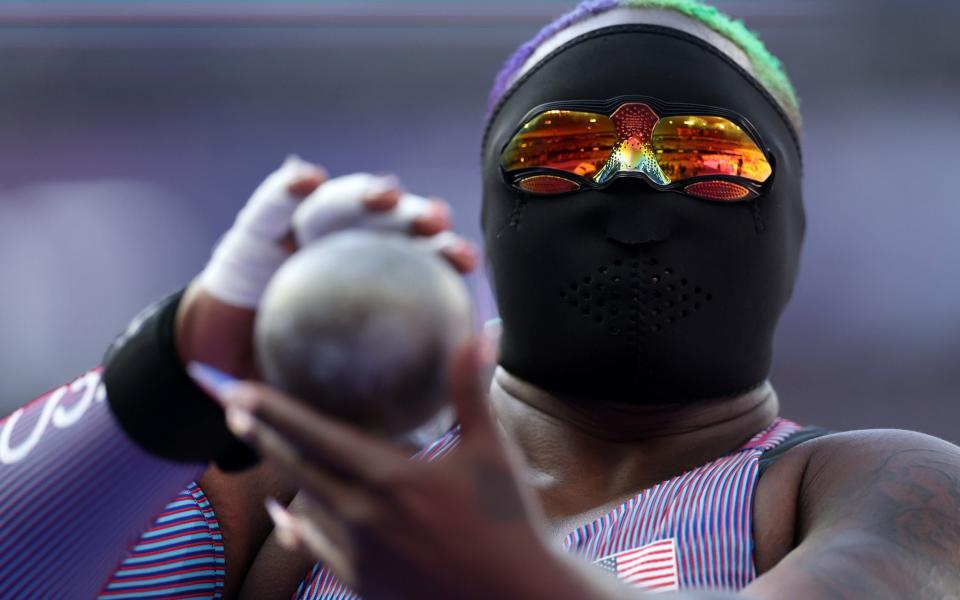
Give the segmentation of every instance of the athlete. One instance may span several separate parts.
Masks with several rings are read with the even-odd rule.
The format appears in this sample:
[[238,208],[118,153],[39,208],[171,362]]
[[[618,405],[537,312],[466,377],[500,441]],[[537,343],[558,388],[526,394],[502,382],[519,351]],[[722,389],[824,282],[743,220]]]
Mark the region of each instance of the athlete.
[[[460,357],[453,394],[463,427],[429,451],[446,455],[434,465],[408,461],[395,450],[336,425],[262,385],[228,387],[223,396],[233,429],[282,465],[300,486],[302,499],[292,512],[275,508],[278,536],[328,565],[311,576],[326,597],[339,597],[343,580],[370,597],[643,598],[644,594],[580,568],[587,561],[646,591],[681,591],[682,598],[960,598],[960,448],[928,436],[905,431],[865,431],[831,434],[782,419],[768,378],[773,330],[794,285],[804,224],[800,189],[799,110],[787,78],[756,40],[714,11],[693,2],[588,2],[547,28],[508,62],[496,85],[484,145],[484,239],[503,325],[498,368],[490,392],[493,420],[476,383],[476,349]],[[637,9],[637,5],[672,7],[671,11]],[[585,559],[573,563],[555,550]],[[519,449],[514,461],[504,446]]]
[[[244,378],[256,378],[250,363],[250,326],[262,285],[282,259],[291,226],[299,243],[350,224],[341,206],[357,225],[357,193],[303,172],[282,171],[260,189],[186,296],[168,299],[135,323],[107,358],[103,379],[96,372],[18,412],[3,424],[3,449],[0,596],[105,597],[298,597],[534,598],[547,597],[643,598],[656,591],[679,591],[682,598],[954,598],[960,594],[960,448],[922,434],[889,430],[830,434],[782,420],[768,375],[773,331],[794,284],[803,230],[797,103],[775,60],[741,27],[695,1],[650,1],[585,3],[521,49],[499,79],[484,143],[484,238],[504,328],[490,401],[478,388],[478,349],[466,347],[454,367],[452,397],[462,424],[411,462],[399,451],[305,410],[297,402],[256,384],[221,385],[194,369],[225,406],[230,430],[272,460],[242,475],[210,468],[159,516],[105,588],[109,565],[166,496],[199,475],[207,459],[231,469],[250,463],[251,455],[227,430],[221,410],[192,387],[181,363],[200,361]],[[267,496],[287,505],[296,493],[272,468],[277,467],[301,489],[289,511],[274,505],[275,531],[259,505]],[[266,218],[255,207],[269,188],[285,208]],[[473,258],[457,241],[444,252],[465,270]],[[411,227],[429,235],[446,226],[439,220]],[[293,218],[293,189],[310,196]],[[385,204],[384,214],[400,214],[396,195]]]

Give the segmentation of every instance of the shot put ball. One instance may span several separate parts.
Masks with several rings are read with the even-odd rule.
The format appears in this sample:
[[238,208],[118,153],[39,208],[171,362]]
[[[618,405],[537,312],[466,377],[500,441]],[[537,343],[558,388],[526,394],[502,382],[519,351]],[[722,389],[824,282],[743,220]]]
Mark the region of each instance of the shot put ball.
[[255,353],[265,381],[328,415],[384,437],[396,437],[412,431],[437,415],[446,406],[448,366],[455,352],[470,334],[472,322],[469,294],[460,276],[440,257],[404,236],[355,230],[332,235],[299,250],[273,276],[263,296],[255,324]]

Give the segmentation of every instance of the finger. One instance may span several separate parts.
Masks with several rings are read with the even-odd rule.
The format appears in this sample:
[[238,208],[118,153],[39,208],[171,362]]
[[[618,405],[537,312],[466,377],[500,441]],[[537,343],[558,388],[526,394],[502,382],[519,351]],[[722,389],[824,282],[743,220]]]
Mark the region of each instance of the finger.
[[385,441],[369,436],[350,426],[333,421],[314,410],[270,387],[249,382],[239,382],[228,386],[220,395],[220,400],[229,408],[235,408],[243,410],[272,428],[309,461],[316,461],[334,470],[338,475],[351,479],[372,482],[377,481],[383,473],[395,469],[402,469],[407,463],[406,456],[396,448]]
[[416,234],[418,230],[423,230],[437,232],[445,228],[449,228],[449,213],[443,207],[420,196],[404,192],[400,197],[396,207],[392,210],[379,213],[367,213],[357,222],[356,227],[377,231]]
[[[300,452],[286,441],[277,432],[242,409],[227,408],[228,423],[233,431],[243,435],[244,439],[253,444],[264,458],[271,461],[298,487],[334,510],[340,517],[355,520],[366,517],[372,507],[372,500],[369,495],[352,483],[348,483],[332,474],[325,472],[322,466],[306,461]],[[237,426],[238,415],[242,415],[242,425]]]
[[234,229],[241,230],[257,238],[274,241],[282,237],[290,227],[291,218],[300,199],[292,193],[290,187],[302,179],[320,176],[317,167],[295,155],[289,155],[279,169],[268,175],[253,193],[247,203],[238,214]]
[[476,269],[479,263],[479,254],[473,245],[468,242],[464,242],[463,244],[443,250],[441,254],[459,273],[464,274],[470,273]]
[[[398,180],[392,176],[377,176],[366,173],[356,173],[331,179],[320,186],[302,202],[293,215],[292,224],[298,244],[303,246],[332,232],[345,229],[361,227],[365,216],[373,217],[394,212],[388,210],[393,197],[399,196],[402,192]],[[369,212],[365,205],[368,201],[376,208],[383,208],[388,213]]]
[[272,497],[267,497],[264,503],[265,508],[270,518],[274,525],[274,533],[281,546],[288,550],[293,551],[298,550],[300,545],[297,537],[294,531],[294,520],[293,515],[280,505],[278,501]]
[[308,197],[296,211],[293,218],[293,227],[297,243],[301,247],[323,236],[340,230],[359,229],[420,235],[432,235],[449,228],[451,221],[449,208],[444,202],[437,200],[431,201],[416,195],[402,192],[396,177],[358,173],[329,180]]
[[304,549],[349,585],[353,582],[355,571],[349,558],[349,553],[333,541],[333,536],[327,535],[325,523],[319,520],[315,512],[309,517],[294,514],[283,507],[273,498],[267,498],[265,506],[274,526],[277,539],[282,546],[291,551]]
[[446,231],[422,240],[417,241],[428,250],[439,254],[453,267],[460,273],[465,274],[475,269],[479,263],[479,254],[471,242],[452,232]]
[[312,165],[312,172],[307,172],[301,175],[287,186],[288,193],[295,198],[302,199],[308,196],[316,190],[328,177],[327,172],[321,167],[316,165]]
[[[325,562],[333,561],[350,565],[356,555],[354,544],[347,528],[342,522],[335,519],[319,504],[303,493],[298,493],[291,503],[285,507],[270,496],[265,501],[264,505],[275,526],[271,535],[280,545],[295,554],[309,557],[311,561],[319,559]],[[318,551],[304,543],[298,534],[298,530],[302,527],[301,523],[314,524],[323,534],[327,543],[323,545],[331,552],[325,552],[323,547]],[[335,556],[343,557],[341,562]]]
[[300,179],[319,176],[317,167],[291,155],[283,164],[260,184],[237,216],[235,222],[218,244],[210,260],[198,279],[198,284],[220,301],[243,308],[255,308],[269,279],[288,256],[287,250],[278,243],[290,229],[292,217],[299,199],[290,192],[289,187]]
[[[391,445],[366,435],[350,427],[334,422],[269,386],[240,380],[230,374],[208,364],[193,361],[187,364],[187,373],[206,393],[223,407],[228,427],[237,437],[257,443],[256,435],[260,432],[266,451],[273,451],[278,458],[294,462],[302,457],[343,466],[354,466],[361,471],[365,461],[370,465],[382,464],[388,467],[405,465],[407,457]],[[268,428],[280,435],[278,439],[272,437]]]
[[300,543],[324,565],[328,568],[342,581],[349,587],[356,587],[356,570],[351,559],[347,553],[337,548],[319,523],[299,516],[294,517],[293,531]]
[[315,522],[337,548],[341,548],[346,554],[352,555],[353,551],[351,535],[343,519],[336,517],[332,509],[305,491],[296,496],[287,509],[294,515]]
[[482,361],[482,340],[477,336],[469,340],[459,349],[452,362],[450,370],[450,396],[451,404],[456,410],[464,437],[479,434],[495,435],[495,429],[489,403],[482,379],[483,366]]
[[452,224],[451,216],[449,208],[447,204],[441,200],[431,198],[427,214],[416,218],[411,225],[411,234],[423,236],[431,236],[451,228]]
[[[400,202],[403,191],[398,188],[387,187],[380,191],[367,192],[367,195],[360,199],[360,205],[370,213],[384,213],[393,210]],[[280,242],[281,246],[292,254],[298,250],[297,236],[292,228]],[[335,218],[343,218],[342,226],[346,227],[348,220],[346,213]],[[319,186],[315,186],[304,194],[306,196],[313,192]],[[307,190],[308,186],[304,184],[303,191]],[[328,216],[334,218],[332,211]],[[357,219],[360,218],[358,209]],[[335,207],[330,207],[331,212]]]
[[[312,165],[314,171],[305,173],[288,185],[288,193],[295,199],[302,200],[315,191],[328,177],[327,171],[318,165]],[[279,241],[279,245],[287,252],[291,254],[295,252],[298,248],[292,226]]]
[[391,189],[384,192],[366,197],[363,201],[363,205],[368,211],[376,213],[379,212],[386,212],[395,208],[398,204],[403,193],[400,189]]

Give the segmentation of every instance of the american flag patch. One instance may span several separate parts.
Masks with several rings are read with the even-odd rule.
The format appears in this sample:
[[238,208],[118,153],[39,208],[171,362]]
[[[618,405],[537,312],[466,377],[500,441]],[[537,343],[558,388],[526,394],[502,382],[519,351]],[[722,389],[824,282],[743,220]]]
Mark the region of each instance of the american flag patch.
[[679,581],[675,540],[670,538],[650,543],[641,547],[613,554],[598,560],[595,564],[612,573],[626,583],[637,586],[649,592],[659,592],[678,591]]

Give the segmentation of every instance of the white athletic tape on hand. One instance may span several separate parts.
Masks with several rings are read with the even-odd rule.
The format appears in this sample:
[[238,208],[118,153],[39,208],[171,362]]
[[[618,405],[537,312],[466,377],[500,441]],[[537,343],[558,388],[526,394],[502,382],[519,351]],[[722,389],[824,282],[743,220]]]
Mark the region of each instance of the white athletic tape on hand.
[[316,171],[316,167],[295,156],[290,156],[279,169],[267,177],[255,191],[213,253],[199,280],[209,293],[226,303],[245,308],[256,308],[269,280],[289,254],[278,243],[290,231],[291,220],[299,200],[289,193],[288,188],[295,180]]
[[396,179],[363,173],[357,173],[328,180],[302,202],[293,215],[293,229],[298,245],[303,246],[333,232],[348,229],[359,229],[407,233],[413,221],[431,212],[431,202],[422,197],[406,193],[402,195],[397,206],[391,210],[379,212],[369,210],[364,205],[365,200],[397,187]]

